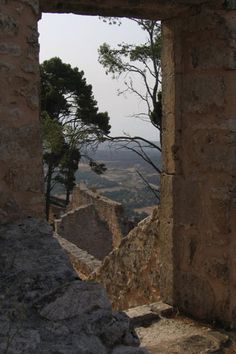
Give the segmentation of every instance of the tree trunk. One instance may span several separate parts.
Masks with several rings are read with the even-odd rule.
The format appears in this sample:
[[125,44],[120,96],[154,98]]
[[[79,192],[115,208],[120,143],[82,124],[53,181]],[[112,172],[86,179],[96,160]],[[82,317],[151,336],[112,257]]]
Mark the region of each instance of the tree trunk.
[[49,220],[50,206],[50,200],[51,188],[52,176],[53,170],[51,165],[49,163],[48,167],[48,171],[46,187],[46,193],[45,197],[46,203],[46,218],[47,222]]
[[66,190],[66,205],[68,205],[70,200],[70,190],[68,187]]

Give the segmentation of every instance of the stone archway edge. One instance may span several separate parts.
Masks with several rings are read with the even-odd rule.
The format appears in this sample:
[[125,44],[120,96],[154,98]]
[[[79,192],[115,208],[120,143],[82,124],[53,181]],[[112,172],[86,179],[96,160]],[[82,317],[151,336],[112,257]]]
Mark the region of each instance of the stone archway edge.
[[71,13],[85,15],[115,16],[120,17],[135,17],[140,18],[161,19],[159,20],[175,17],[193,6],[209,3],[217,3],[213,0],[203,1],[205,0],[104,0],[100,1],[88,0],[69,0],[65,1],[59,0],[39,0],[40,6],[40,10],[43,12],[58,13]]

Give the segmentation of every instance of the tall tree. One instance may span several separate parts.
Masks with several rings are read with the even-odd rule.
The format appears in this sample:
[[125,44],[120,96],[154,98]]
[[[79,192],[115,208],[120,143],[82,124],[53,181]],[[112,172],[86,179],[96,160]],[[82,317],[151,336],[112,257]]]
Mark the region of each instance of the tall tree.
[[[92,86],[87,84],[83,71],[79,71],[78,68],[72,68],[71,65],[63,63],[60,58],[53,58],[42,63],[40,67],[41,71],[41,103],[44,149],[44,162],[47,166],[45,178],[46,186],[46,213],[48,219],[49,211],[50,194],[54,184],[58,182],[64,184],[66,191],[66,200],[69,201],[69,195],[74,183],[74,173],[76,172],[81,155],[81,150],[84,145],[95,145],[103,139],[104,134],[109,134],[110,129],[108,112],[98,112],[97,103],[94,98],[92,91]],[[90,162],[93,161],[87,156]]]
[[64,153],[60,161],[58,174],[56,175],[55,180],[62,185],[63,185],[66,193],[66,197],[65,199],[67,205],[69,202],[70,194],[75,184],[75,172],[77,171],[79,162],[81,157],[81,154],[79,150],[76,146],[70,146],[67,142],[66,147]]
[[50,198],[51,192],[55,184],[55,178],[54,178],[56,170],[57,169],[64,154],[65,148],[65,141],[63,133],[63,129],[57,120],[53,119],[44,111],[42,114],[42,125],[43,147],[43,157],[44,163],[47,167],[45,171],[45,188],[46,216],[48,221],[49,216]]

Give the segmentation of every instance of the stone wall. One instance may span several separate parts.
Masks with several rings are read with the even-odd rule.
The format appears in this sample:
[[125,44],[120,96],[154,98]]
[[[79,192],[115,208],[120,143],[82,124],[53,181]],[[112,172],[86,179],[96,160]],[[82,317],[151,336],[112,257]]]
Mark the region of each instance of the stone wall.
[[107,226],[111,233],[112,237],[112,242],[113,248],[117,247],[120,243],[123,236],[127,235],[129,231],[129,225],[125,221],[122,204],[114,201],[103,196],[84,187],[77,185],[74,189],[71,197],[71,201],[68,207],[68,210],[73,210],[81,206],[86,205],[92,204],[100,220],[104,222]]
[[90,254],[99,259],[103,259],[112,249],[112,235],[105,222],[102,221],[96,211],[96,210],[92,204],[88,205],[84,205],[70,211],[62,216],[61,219],[55,221],[55,232],[81,249],[85,250]]
[[74,244],[58,235],[59,234],[54,234],[54,236],[57,240],[63,249],[68,255],[72,265],[74,269],[78,275],[80,279],[82,279],[86,280],[91,273],[93,273],[96,269],[100,267],[102,263],[97,259],[84,250],[81,249]]
[[236,244],[236,231],[235,227],[236,209],[236,104],[235,96],[236,72],[236,11],[235,2],[225,2],[224,6],[216,1],[213,9],[206,6],[201,7],[199,11],[188,16],[163,22],[163,90],[164,96],[163,171],[161,182],[161,203],[160,226],[162,265],[161,289],[163,299],[198,318],[222,321],[236,325],[235,317],[236,311],[236,264],[235,260]]
[[38,44],[37,20],[40,15],[37,1],[13,0],[9,2],[0,0],[0,74],[1,78],[0,93],[0,119],[1,123],[0,134],[0,224],[22,217],[33,216],[43,217],[43,186],[42,163],[42,154],[39,130],[39,100],[38,91],[39,85]]
[[137,227],[132,230],[127,237],[123,239],[118,249],[116,249],[105,258],[101,267],[90,277],[103,284],[108,294],[114,308],[119,309],[127,309],[132,307],[151,303],[160,300],[160,289],[159,285],[160,277],[160,258],[159,235],[159,222],[158,209],[155,209],[152,215],[140,222]]

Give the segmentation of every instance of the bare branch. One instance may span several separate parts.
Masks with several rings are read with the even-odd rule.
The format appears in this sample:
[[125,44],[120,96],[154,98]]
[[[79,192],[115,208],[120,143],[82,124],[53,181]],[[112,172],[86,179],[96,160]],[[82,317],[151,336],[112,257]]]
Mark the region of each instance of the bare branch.
[[148,144],[148,146],[149,146],[156,149],[160,152],[162,151],[160,147],[151,141],[148,140],[142,137],[138,136],[134,136],[132,137],[127,135],[123,136],[119,136],[115,137],[109,136],[107,134],[106,139],[106,140],[111,141],[121,140],[122,141],[139,141],[139,140]]
[[148,188],[155,196],[158,200],[160,203],[160,198],[159,196],[154,189],[141,173],[140,171],[136,170],[137,173],[144,182]]

